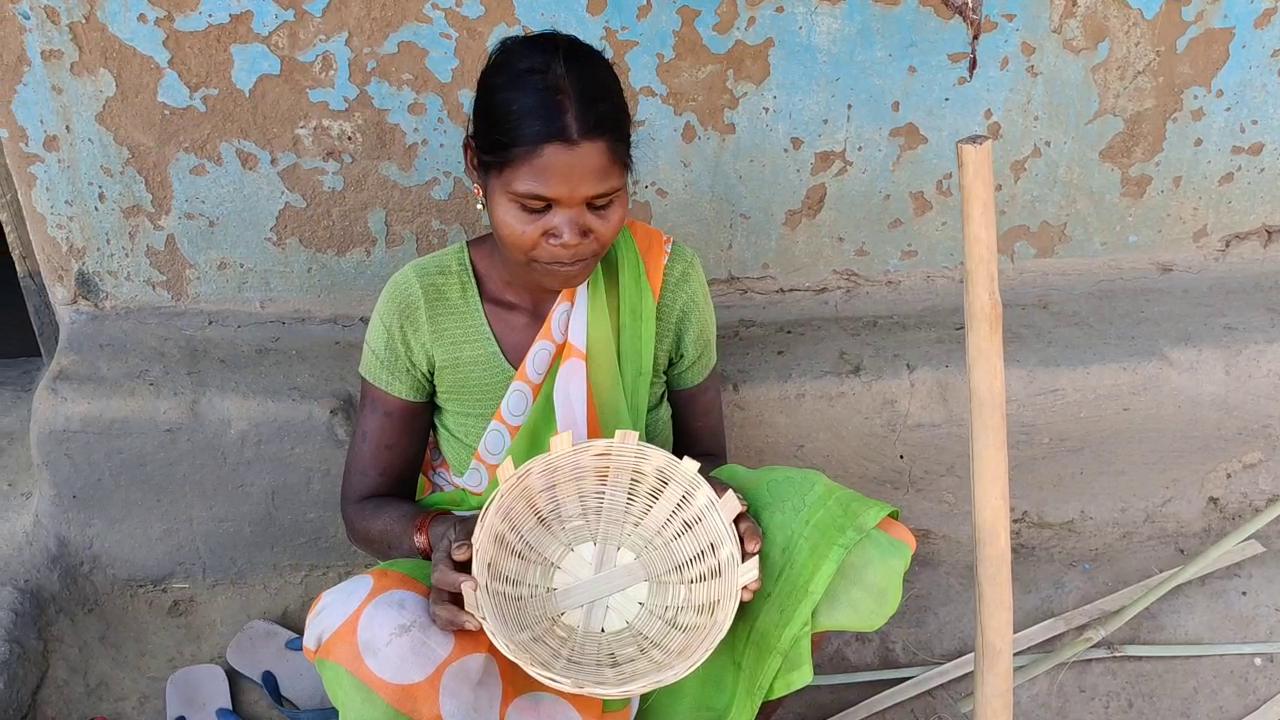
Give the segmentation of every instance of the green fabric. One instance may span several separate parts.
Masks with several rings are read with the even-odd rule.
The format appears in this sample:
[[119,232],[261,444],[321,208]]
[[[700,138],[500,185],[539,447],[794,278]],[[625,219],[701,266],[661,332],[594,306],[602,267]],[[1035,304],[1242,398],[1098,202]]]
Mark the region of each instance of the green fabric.
[[[826,629],[867,631],[887,620],[898,603],[909,551],[903,543],[893,540],[897,547],[879,542],[879,536],[890,539],[875,526],[896,511],[885,503],[865,497],[834,482],[817,471],[776,467],[754,470],[732,465],[717,470],[713,475],[743,494],[766,539],[761,559],[764,586],[752,602],[742,607],[727,637],[704,664],[687,677],[642,699],[640,720],[660,720],[676,717],[691,720],[752,720],[763,702],[796,691],[812,680],[811,634],[815,632],[814,613],[820,611]],[[822,599],[833,589],[840,593],[861,582],[888,589],[884,596],[847,602],[843,595],[830,594],[830,602]]]
[[[615,318],[619,311],[620,292],[608,292],[606,288],[614,286],[618,280],[617,265],[617,252],[610,252],[602,260],[596,272],[604,281],[588,283],[588,306],[587,329],[588,347],[587,358],[588,376],[592,389],[591,397],[602,425],[633,428],[640,427],[630,421],[619,362],[618,335],[615,330]],[[610,352],[596,352],[597,347],[615,348]],[[615,249],[623,244],[617,242]],[[629,245],[634,251],[634,242]]]
[[[369,320],[359,372],[371,384],[402,399],[435,404],[434,427],[441,452],[451,467],[466,469],[484,431],[516,373],[500,351],[484,313],[465,242],[410,262],[389,280]],[[642,432],[648,442],[670,450],[674,438],[667,392],[693,387],[706,379],[716,365],[716,322],[707,281],[695,253],[676,242],[666,266],[660,298],[655,309],[652,358],[647,405]],[[628,325],[619,352],[628,353],[632,330]]]
[[380,563],[376,568],[397,572],[406,576],[429,588],[432,565],[429,561],[417,558],[399,558]]
[[878,630],[896,613],[902,598],[903,579],[913,558],[907,545],[875,527],[853,545],[820,598],[808,624],[800,636],[805,640],[793,643],[783,659],[766,696],[765,701],[780,698],[809,685],[814,677],[811,643],[806,640],[815,634],[834,631],[868,633]]
[[[901,541],[876,528],[852,547],[812,615],[812,631],[816,633],[836,631],[868,633],[878,630],[895,614],[902,600],[903,579],[912,561],[910,549]],[[877,568],[876,572],[864,573],[859,570],[871,567]]]
[[391,706],[371,689],[342,666],[334,662],[321,659],[314,663],[327,695],[341,718],[358,718],[362,720],[413,720]]
[[[606,285],[618,288],[617,321],[613,334],[618,340],[618,357],[629,359],[620,365],[622,392],[627,404],[628,428],[642,432],[642,438],[646,436],[645,428],[648,405],[645,392],[652,384],[656,330],[656,305],[652,288],[648,282],[625,282],[623,278],[632,277],[647,278],[643,260],[625,226],[623,232],[629,242],[618,244],[619,251],[613,254],[612,262],[606,265],[606,271],[616,272],[617,280]],[[693,384],[705,379],[715,365],[711,365]],[[713,333],[710,338],[711,345],[716,344]],[[714,316],[711,316],[712,330],[714,334]]]

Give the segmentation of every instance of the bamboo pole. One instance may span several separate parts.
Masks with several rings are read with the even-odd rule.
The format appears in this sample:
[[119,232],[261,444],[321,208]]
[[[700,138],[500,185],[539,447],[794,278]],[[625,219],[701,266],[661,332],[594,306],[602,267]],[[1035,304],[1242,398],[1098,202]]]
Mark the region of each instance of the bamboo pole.
[[957,142],[964,243],[964,297],[966,350],[970,395],[970,441],[976,601],[975,674],[976,720],[1010,720],[1013,716],[1013,615],[1006,405],[1002,326],[1002,305],[999,291],[997,231],[991,138],[977,134]]
[[[1276,501],[1244,524],[1202,552],[1176,572],[1123,608],[1082,632],[1081,636],[1059,647],[1045,657],[1019,670],[1015,677],[1015,684],[1020,684],[1070,660],[1081,652],[1096,644],[1202,568],[1230,549],[1247,539],[1280,516],[1280,501]],[[966,713],[970,707],[979,708],[982,698],[977,693],[961,700],[958,707]]]
[[[1280,655],[1280,642],[1261,642],[1259,643],[1185,644],[1156,645],[1144,644],[1122,644],[1092,648],[1081,653],[1073,661],[1125,658],[1181,658],[1244,655]],[[936,664],[822,675],[816,675],[810,686],[832,686],[876,682],[898,679],[915,678],[942,666]],[[1023,667],[1045,657],[1047,653],[1015,654],[1013,662],[1015,668]]]
[[[1093,621],[1124,606],[1182,568],[1178,567],[1154,576],[1083,606],[1046,620],[1021,631],[1014,636],[1014,651],[1021,651]],[[861,720],[972,672],[975,663],[973,653],[968,653],[924,674],[882,692],[834,716],[828,720]],[[1255,556],[1265,551],[1264,547],[1254,539],[1236,546],[1191,577],[1189,581]]]

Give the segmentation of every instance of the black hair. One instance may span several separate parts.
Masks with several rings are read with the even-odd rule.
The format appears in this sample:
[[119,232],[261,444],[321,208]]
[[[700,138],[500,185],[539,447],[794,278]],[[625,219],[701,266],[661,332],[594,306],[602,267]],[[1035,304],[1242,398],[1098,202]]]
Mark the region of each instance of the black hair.
[[474,151],[478,170],[482,175],[501,170],[532,155],[547,144],[601,140],[628,173],[631,169],[631,116],[619,77],[602,52],[573,35],[552,31],[506,37],[494,46],[478,79],[468,135]]

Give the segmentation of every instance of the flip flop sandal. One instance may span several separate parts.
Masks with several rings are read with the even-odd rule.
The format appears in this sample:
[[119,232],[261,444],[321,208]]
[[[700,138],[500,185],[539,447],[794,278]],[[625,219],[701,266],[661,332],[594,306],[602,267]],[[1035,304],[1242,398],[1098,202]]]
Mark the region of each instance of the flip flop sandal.
[[262,687],[282,715],[291,720],[337,720],[338,715],[325,691],[319,675],[312,663],[302,654],[302,637],[271,621],[258,619],[249,622],[231,642],[226,654],[227,661],[234,669]]
[[166,720],[242,720],[232,709],[230,690],[226,674],[220,666],[212,664],[200,664],[183,668],[171,674],[166,684]]

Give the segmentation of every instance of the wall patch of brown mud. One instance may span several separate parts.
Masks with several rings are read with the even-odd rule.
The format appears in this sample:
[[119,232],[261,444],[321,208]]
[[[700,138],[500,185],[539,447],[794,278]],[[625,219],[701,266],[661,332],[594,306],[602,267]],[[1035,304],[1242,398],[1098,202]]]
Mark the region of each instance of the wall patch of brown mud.
[[1067,234],[1067,222],[1057,225],[1042,220],[1038,227],[1034,229],[1027,225],[1023,224],[1008,228],[1001,233],[998,239],[999,252],[1011,260],[1015,259],[1016,247],[1021,243],[1025,243],[1033,249],[1035,258],[1046,258],[1055,256],[1058,248],[1070,242],[1070,238]]
[[1206,27],[1188,40],[1180,53],[1176,46],[1193,26],[1203,21],[1203,14],[1192,20],[1182,19],[1183,1],[1167,1],[1152,20],[1147,20],[1140,9],[1112,0],[1051,0],[1051,30],[1062,38],[1063,47],[1073,54],[1094,51],[1105,41],[1110,43],[1108,53],[1091,71],[1100,101],[1093,119],[1109,115],[1122,119],[1123,126],[1099,152],[1100,160],[1123,172],[1131,170],[1138,164],[1151,161],[1164,150],[1169,121],[1184,108],[1186,91],[1196,87],[1208,90],[1227,61],[1235,28]]
[[162,276],[163,280],[151,283],[154,288],[167,294],[174,302],[182,303],[191,300],[191,284],[195,274],[195,267],[183,253],[177,243],[174,235],[171,233],[166,236],[163,248],[148,246],[145,250],[145,255],[151,267]]
[[796,230],[803,221],[815,219],[822,211],[825,206],[828,191],[826,183],[819,183],[808,187],[799,207],[787,210],[783,225],[790,230]]
[[676,34],[671,58],[660,55],[656,73],[668,89],[661,99],[678,114],[691,113],[703,128],[725,135],[734,134],[737,128],[725,118],[727,112],[738,108],[744,93],[739,92],[738,87],[745,84],[760,87],[771,74],[770,52],[775,44],[772,37],[754,45],[738,39],[722,54],[716,54],[709,49],[695,23],[701,12],[685,5],[676,11],[682,22]]

